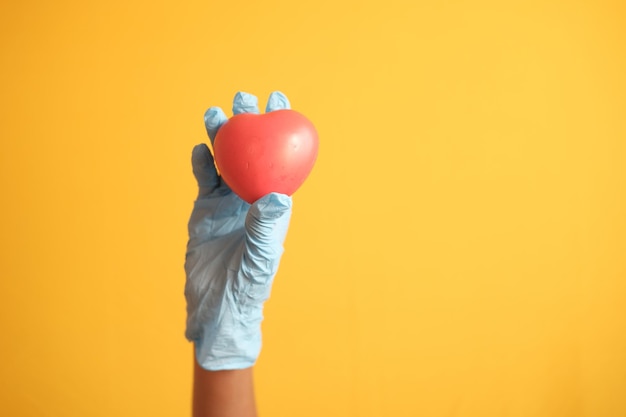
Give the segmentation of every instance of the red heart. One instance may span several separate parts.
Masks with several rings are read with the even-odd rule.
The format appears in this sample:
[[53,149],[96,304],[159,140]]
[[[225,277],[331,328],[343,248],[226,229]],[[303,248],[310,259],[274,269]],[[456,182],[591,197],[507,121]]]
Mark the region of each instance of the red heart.
[[248,113],[235,115],[220,127],[214,142],[214,151],[216,163],[222,177],[234,192],[250,204],[270,192],[275,192],[291,195],[303,184],[313,167],[318,153],[318,135],[312,123],[304,115],[292,110],[278,110],[263,114],[252,114]]

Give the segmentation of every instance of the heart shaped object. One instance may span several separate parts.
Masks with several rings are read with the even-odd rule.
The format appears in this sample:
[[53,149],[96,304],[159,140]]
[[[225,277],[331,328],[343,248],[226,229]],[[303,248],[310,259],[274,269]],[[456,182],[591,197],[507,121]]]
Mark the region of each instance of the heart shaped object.
[[237,195],[250,204],[269,193],[274,192],[291,195],[303,184],[314,166],[317,156],[319,143],[317,133],[312,123],[304,115],[292,110],[278,110],[262,114],[245,113],[233,116],[220,127],[214,141],[214,153],[217,166],[223,179],[226,183]]

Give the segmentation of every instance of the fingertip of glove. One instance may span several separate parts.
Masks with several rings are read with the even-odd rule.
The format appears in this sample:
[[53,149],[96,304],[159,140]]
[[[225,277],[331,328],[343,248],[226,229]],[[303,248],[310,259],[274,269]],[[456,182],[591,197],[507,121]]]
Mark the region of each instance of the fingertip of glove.
[[215,127],[220,124],[225,116],[223,111],[220,107],[214,106],[207,109],[204,115],[204,120],[208,127]]
[[195,146],[192,151],[192,156],[191,160],[194,170],[204,170],[211,167],[210,166],[212,163],[212,156],[209,149],[207,145],[202,143]]
[[287,195],[279,193],[269,193],[258,200],[252,205],[251,209],[255,215],[255,217],[264,218],[276,218],[281,216],[286,212],[290,211],[292,207],[292,198]]
[[274,192],[266,195],[262,197],[255,203],[259,206],[264,208],[268,208],[271,206],[278,208],[284,208],[286,209],[292,207],[292,198],[285,194]]
[[206,158],[207,154],[209,153],[209,149],[207,145],[204,143],[199,144],[195,145],[192,151],[192,160],[201,160],[202,158]]
[[250,93],[240,91],[236,93],[233,102],[233,114],[250,113],[257,114],[259,113],[258,106],[258,98]]
[[290,109],[290,104],[289,100],[286,95],[279,91],[275,91],[270,94],[266,108],[266,112],[270,112],[272,111],[286,109]]

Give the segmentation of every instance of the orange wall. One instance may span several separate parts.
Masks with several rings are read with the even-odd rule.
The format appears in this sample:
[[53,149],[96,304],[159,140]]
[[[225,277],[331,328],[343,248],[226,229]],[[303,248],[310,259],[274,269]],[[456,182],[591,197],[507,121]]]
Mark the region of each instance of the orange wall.
[[3,2],[0,6],[0,323],[1,329],[0,414],[10,416],[185,416],[190,410],[191,347],[184,339],[183,263],[187,220],[196,190],[189,162],[192,145],[206,140],[201,116],[209,105],[229,106],[237,89],[259,94],[263,104],[270,91],[280,88],[317,125],[321,140],[320,157],[311,177],[295,197],[295,210],[283,260],[264,321],[264,349],[255,374],[261,416],[617,417],[626,415],[626,8],[618,1],[285,1],[59,1]]

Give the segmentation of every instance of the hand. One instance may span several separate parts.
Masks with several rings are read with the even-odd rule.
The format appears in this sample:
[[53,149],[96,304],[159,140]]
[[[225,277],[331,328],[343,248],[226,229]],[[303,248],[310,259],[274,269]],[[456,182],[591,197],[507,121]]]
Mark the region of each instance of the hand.
[[[250,205],[239,198],[217,174],[213,157],[205,143],[193,148],[192,159],[193,171],[200,190],[188,224],[189,234],[185,265],[186,276],[185,295],[187,302],[187,320],[186,337],[195,344],[196,360],[201,367],[208,370],[242,369],[252,366],[258,357],[261,347],[261,328],[263,304],[269,296],[273,279],[277,271],[291,215],[292,200],[289,196],[276,193],[268,194]],[[227,119],[221,108],[211,107],[205,114],[205,123],[210,140],[214,141],[217,131]],[[259,113],[256,97],[246,93],[237,93],[233,105],[233,113]],[[289,109],[289,100],[281,93],[275,92],[270,95],[266,111]]]

